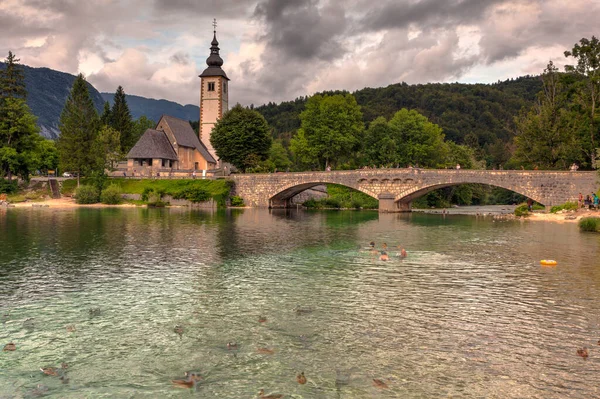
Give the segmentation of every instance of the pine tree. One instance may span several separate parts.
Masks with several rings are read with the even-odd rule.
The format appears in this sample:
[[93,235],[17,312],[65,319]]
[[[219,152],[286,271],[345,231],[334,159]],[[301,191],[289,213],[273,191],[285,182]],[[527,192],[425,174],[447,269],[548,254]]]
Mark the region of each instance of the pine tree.
[[101,124],[101,125],[106,126],[110,126],[111,120],[111,112],[110,105],[108,101],[104,102],[104,107],[103,112],[100,118]]
[[121,152],[126,155],[135,144],[135,140],[133,132],[133,123],[130,111],[126,101],[125,93],[121,85],[119,86],[115,94],[113,106],[110,115],[110,126],[114,129],[120,132],[121,148]]
[[38,148],[38,146],[42,139],[38,133],[39,129],[36,125],[36,118],[31,112],[24,99],[7,97],[3,99],[0,114],[0,174],[11,180],[13,175],[17,175],[23,179],[28,181],[30,171],[33,167],[32,162],[32,155]]
[[75,81],[71,91],[61,114],[59,125],[61,134],[58,140],[58,147],[60,162],[63,169],[70,170],[77,172],[78,180],[78,186],[80,174],[90,172],[94,166],[92,150],[92,146],[98,133],[100,121],[92,100],[89,93],[85,78],[80,74]]
[[11,98],[20,98],[25,99],[27,94],[24,81],[24,73],[21,66],[18,64],[20,60],[10,51],[5,61],[6,67],[4,70],[0,70],[0,99]]
[[32,162],[33,156],[42,140],[38,133],[39,129],[36,125],[36,119],[25,102],[26,94],[23,71],[13,53],[9,52],[6,62],[6,69],[0,71],[0,176],[5,176],[10,180],[13,175],[17,175],[23,179],[28,181],[30,171],[35,167]]

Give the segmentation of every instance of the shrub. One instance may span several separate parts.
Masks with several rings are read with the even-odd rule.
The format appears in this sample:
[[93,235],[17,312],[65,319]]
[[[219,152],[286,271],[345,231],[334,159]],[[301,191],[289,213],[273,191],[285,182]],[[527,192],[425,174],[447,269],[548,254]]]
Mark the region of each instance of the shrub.
[[210,200],[211,196],[209,192],[199,187],[190,186],[182,189],[171,194],[174,199],[184,199],[190,201],[194,203],[203,202]]
[[322,200],[324,207],[329,208],[334,208],[338,209],[341,208],[341,205],[339,200],[332,198],[326,198]]
[[600,218],[596,217],[588,217],[586,218],[582,218],[579,222],[579,227],[581,231],[588,232],[600,232]]
[[151,194],[154,193],[154,189],[149,187],[145,187],[141,195],[141,200],[144,201],[148,201]]
[[514,212],[515,216],[520,217],[525,217],[529,216],[528,205],[526,204],[522,204],[518,206],[517,207]]
[[307,208],[312,209],[318,209],[320,204],[314,199],[311,198],[303,203],[302,205]]
[[245,206],[244,200],[239,196],[232,196],[231,199],[230,203],[232,207],[241,207]]
[[11,194],[15,193],[18,189],[18,185],[16,180],[14,180],[10,181],[2,178],[0,178],[0,194]]
[[75,199],[77,204],[94,204],[99,202],[99,195],[98,191],[94,186],[86,185],[82,185],[75,190]]
[[579,205],[575,202],[568,202],[566,203],[561,205],[555,206],[552,207],[550,212],[552,213],[556,213],[563,210],[577,210]]
[[114,205],[120,204],[122,201],[121,190],[119,186],[115,184],[112,184],[102,191],[100,199],[103,204]]

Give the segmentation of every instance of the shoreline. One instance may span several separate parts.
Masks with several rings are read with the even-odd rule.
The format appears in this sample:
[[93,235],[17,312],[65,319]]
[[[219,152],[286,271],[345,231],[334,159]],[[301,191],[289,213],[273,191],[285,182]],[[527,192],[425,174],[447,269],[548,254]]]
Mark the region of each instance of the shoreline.
[[[593,211],[580,209],[576,211],[564,211],[555,214],[538,212],[533,212],[527,217],[515,217],[513,213],[483,212],[479,215],[474,212],[449,212],[444,215],[457,215],[481,217],[485,218],[490,217],[497,219],[531,221],[538,221],[560,223],[578,223],[581,218],[588,217],[600,217],[600,211]],[[148,206],[126,203],[117,205],[95,204],[77,204],[72,197],[63,197],[59,199],[47,199],[40,201],[28,201],[11,204],[7,206],[0,207],[0,209],[12,209],[37,208],[60,209],[91,208],[91,209],[114,208],[139,208]],[[416,213],[423,213],[444,216],[441,210],[412,210]],[[250,207],[229,207],[232,209],[253,209]]]

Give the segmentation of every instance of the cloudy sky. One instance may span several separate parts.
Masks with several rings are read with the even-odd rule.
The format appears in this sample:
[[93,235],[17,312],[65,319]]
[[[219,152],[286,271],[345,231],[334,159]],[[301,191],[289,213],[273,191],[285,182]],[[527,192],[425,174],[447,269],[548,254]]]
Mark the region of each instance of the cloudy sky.
[[581,38],[600,35],[600,0],[217,0],[0,0],[0,55],[12,50],[26,65],[51,68],[71,73],[82,72],[98,90],[112,92],[121,84],[129,94],[197,104],[199,95],[199,74],[204,68],[212,37],[212,19],[218,18],[218,34],[225,70],[231,79],[230,100],[247,105],[286,100],[327,89],[355,90],[365,87],[379,87],[403,81],[410,83],[443,82],[487,82],[541,72],[550,59],[560,66],[565,64],[563,53]]

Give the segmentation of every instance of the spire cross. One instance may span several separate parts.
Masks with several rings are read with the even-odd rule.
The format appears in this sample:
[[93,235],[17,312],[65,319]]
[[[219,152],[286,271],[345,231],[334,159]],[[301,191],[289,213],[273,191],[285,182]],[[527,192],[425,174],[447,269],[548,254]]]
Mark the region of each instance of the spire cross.
[[215,32],[217,27],[217,22],[216,17],[213,21],[213,25]]

